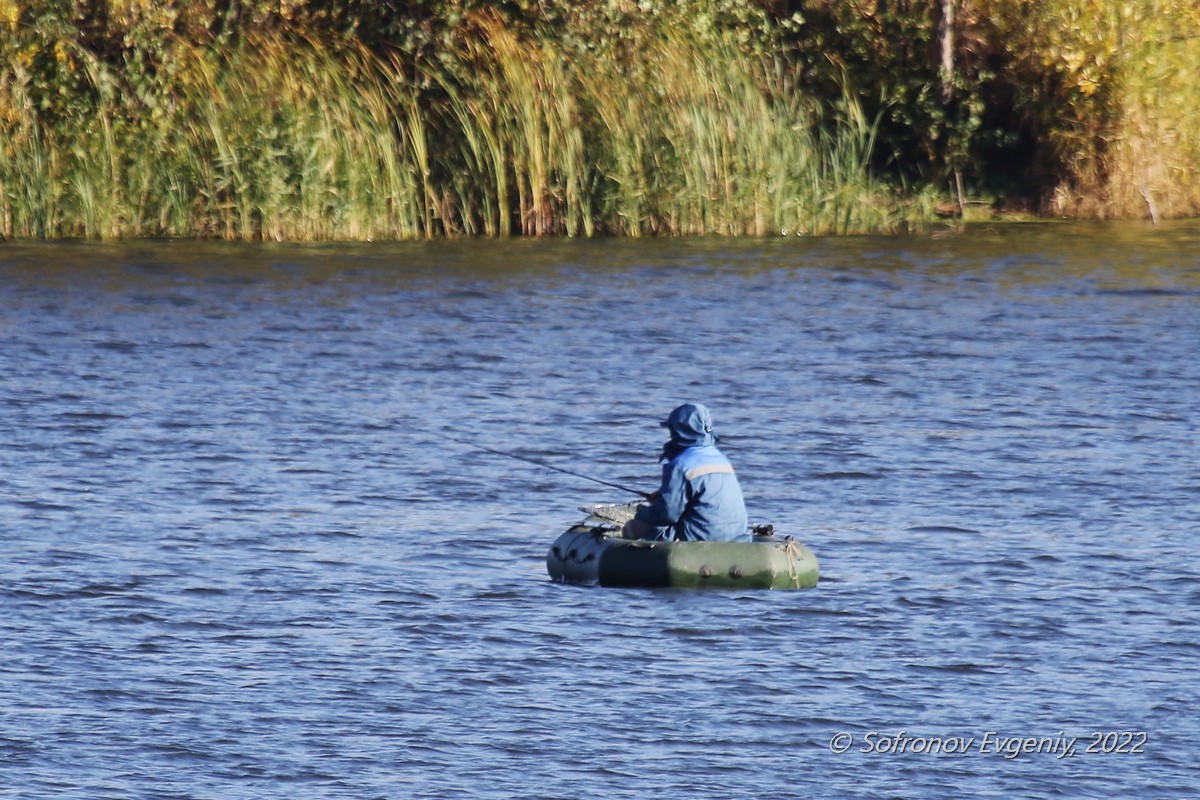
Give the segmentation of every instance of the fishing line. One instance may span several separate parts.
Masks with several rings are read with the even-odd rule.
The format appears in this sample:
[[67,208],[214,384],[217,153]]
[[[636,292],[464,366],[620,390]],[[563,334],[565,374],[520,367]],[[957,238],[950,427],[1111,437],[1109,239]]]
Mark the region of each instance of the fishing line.
[[470,447],[493,454],[521,461],[609,487],[634,494],[647,499],[652,499],[653,495],[647,492],[600,479],[560,467],[535,459],[499,450],[434,431],[423,431],[429,434],[465,446]]

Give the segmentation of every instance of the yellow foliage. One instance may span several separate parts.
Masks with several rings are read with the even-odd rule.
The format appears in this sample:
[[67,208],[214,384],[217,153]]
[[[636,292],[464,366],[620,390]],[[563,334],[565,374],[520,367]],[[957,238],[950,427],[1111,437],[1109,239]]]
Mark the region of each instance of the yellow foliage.
[[1075,214],[1145,216],[1152,210],[1155,216],[1200,214],[1200,116],[1195,113],[1195,98],[1200,97],[1200,5],[1194,0],[1061,0],[965,0],[976,4],[975,12],[988,20],[1022,76],[1016,81],[1031,93],[1030,105],[1039,115],[1046,142],[1071,171],[1067,181],[1055,193],[1054,211]]
[[1113,213],[1124,216],[1174,217],[1200,215],[1200,119],[1195,112],[1195,99],[1200,96],[1200,7],[1191,0],[1159,0],[1143,4],[1125,4],[1121,11],[1125,34],[1120,84],[1114,98],[1118,113],[1107,157],[1107,192]]

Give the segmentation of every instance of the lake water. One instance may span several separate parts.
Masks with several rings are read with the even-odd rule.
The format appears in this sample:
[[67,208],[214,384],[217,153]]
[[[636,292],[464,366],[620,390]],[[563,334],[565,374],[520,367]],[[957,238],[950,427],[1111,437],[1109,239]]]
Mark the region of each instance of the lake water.
[[[0,245],[0,637],[0,796],[16,798],[920,798],[1187,797],[1200,785],[1195,736],[1200,702],[1200,458],[1200,225],[1027,225],[914,238],[466,243],[294,246],[177,243]],[[822,560],[821,585],[801,592],[684,592],[570,587],[547,580],[545,550],[585,503],[629,500],[619,491],[442,439],[444,434],[621,484],[654,488],[663,415],[688,399],[710,405],[756,521],[804,540]]]

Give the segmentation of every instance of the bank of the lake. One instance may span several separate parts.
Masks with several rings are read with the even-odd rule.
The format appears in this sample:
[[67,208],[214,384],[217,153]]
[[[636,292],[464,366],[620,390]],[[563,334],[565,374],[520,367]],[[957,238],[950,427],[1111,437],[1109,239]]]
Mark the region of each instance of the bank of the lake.
[[255,240],[383,240],[470,236],[765,236],[898,232],[994,207],[1060,216],[1162,219],[1200,215],[1200,119],[1192,102],[1200,90],[1200,8],[1188,0],[1116,5],[1109,0],[975,3],[961,0],[881,6],[808,0],[796,6],[704,0],[664,3],[495,4],[474,0],[442,0],[399,11],[386,4],[290,3],[99,2],[0,0],[0,238],[192,237]]

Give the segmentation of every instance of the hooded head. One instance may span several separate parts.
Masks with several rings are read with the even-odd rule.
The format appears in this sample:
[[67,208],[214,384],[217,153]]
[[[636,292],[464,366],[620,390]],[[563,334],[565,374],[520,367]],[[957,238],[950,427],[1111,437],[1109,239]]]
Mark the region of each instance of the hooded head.
[[714,445],[717,441],[717,437],[713,430],[712,415],[704,405],[687,403],[675,408],[661,425],[670,431],[670,441],[664,445],[663,460],[668,460],[689,447],[700,445]]

